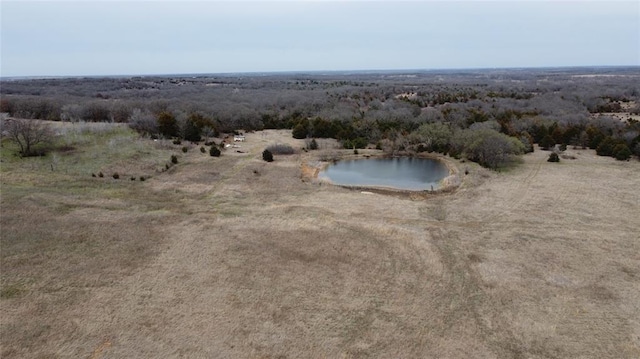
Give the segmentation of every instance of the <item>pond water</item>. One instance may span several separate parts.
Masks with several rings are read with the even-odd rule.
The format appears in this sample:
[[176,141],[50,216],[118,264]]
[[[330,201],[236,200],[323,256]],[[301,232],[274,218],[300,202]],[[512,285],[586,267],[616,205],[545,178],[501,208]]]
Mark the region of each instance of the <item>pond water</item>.
[[338,185],[361,186],[390,187],[407,190],[425,190],[438,189],[441,180],[449,175],[448,169],[442,162],[432,159],[403,157],[395,158],[378,158],[351,160],[340,161],[330,165],[318,174],[319,178],[327,179]]

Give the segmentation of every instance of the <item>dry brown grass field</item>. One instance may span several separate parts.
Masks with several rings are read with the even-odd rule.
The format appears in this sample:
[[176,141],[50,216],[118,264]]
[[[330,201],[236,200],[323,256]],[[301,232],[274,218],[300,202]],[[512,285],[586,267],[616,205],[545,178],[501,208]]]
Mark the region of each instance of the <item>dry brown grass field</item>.
[[[629,358],[640,358],[640,162],[618,162],[589,150],[567,150],[574,158],[548,164],[546,151],[525,155],[520,165],[500,173],[450,159],[461,171],[470,170],[457,191],[419,198],[404,195],[369,193],[301,180],[301,163],[317,158],[323,150],[276,157],[273,163],[262,162],[261,151],[275,142],[303,146],[286,131],[266,131],[247,134],[247,142],[215,159],[193,147],[186,153],[168,142],[139,139],[126,129],[68,131],[70,150],[40,158],[19,159],[11,155],[11,143],[3,142],[1,170],[1,259],[0,334],[2,358]],[[180,163],[163,172],[171,154],[177,154]],[[110,176],[116,171],[122,175],[118,181]],[[90,176],[102,170],[104,178]]]

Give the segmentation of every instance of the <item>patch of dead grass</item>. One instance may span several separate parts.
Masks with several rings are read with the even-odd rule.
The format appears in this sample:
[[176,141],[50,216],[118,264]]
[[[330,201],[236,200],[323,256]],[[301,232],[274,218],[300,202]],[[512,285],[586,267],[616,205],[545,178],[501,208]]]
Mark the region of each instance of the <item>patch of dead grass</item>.
[[[622,162],[596,156],[592,150],[567,150],[576,160],[548,165],[545,151],[525,156],[522,164],[499,174],[468,164],[469,172],[456,192],[421,199],[355,191],[301,180],[301,164],[311,157],[306,152],[264,163],[259,154],[270,143],[287,143],[297,149],[304,144],[285,131],[267,131],[248,134],[241,153],[224,153],[219,159],[201,155],[197,150],[182,154],[178,165],[143,182],[102,180],[55,172],[32,161],[12,161],[1,169],[1,278],[0,296],[2,357],[433,357],[578,357],[631,358],[640,355],[639,290],[638,193],[638,161]],[[136,160],[144,166],[168,155],[148,140],[120,153],[138,153]],[[79,167],[91,165],[91,160],[78,154],[84,145],[64,156]]]

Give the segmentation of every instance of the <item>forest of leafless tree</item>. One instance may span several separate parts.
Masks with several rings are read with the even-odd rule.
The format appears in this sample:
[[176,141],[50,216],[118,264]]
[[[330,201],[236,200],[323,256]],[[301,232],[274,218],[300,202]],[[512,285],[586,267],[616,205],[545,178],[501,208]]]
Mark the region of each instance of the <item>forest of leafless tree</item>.
[[24,79],[2,79],[0,112],[10,117],[68,121],[125,122],[147,136],[182,137],[196,142],[202,136],[239,130],[292,129],[295,138],[336,138],[347,148],[375,147],[392,153],[434,151],[467,158],[488,167],[497,167],[514,156],[533,150],[534,142],[547,149],[577,146],[597,149],[598,154],[625,160],[640,155],[640,68],[611,67],[607,68],[578,68],[536,69],[328,73],[293,74],[289,73],[72,78]]

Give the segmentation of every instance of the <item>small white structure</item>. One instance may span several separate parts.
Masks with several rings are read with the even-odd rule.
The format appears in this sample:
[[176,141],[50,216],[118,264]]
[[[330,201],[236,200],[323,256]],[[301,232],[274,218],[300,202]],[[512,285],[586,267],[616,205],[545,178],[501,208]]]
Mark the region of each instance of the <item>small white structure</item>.
[[234,135],[234,142],[244,142],[245,140],[245,136],[243,135]]

